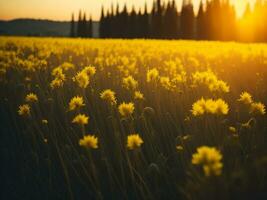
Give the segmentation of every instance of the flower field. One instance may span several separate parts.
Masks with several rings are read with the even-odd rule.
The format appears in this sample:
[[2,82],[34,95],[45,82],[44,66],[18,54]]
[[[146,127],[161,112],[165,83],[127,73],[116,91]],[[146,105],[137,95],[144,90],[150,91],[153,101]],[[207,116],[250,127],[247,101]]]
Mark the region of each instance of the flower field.
[[4,199],[168,199],[267,199],[267,119],[266,115],[267,95],[267,44],[244,44],[229,42],[219,42],[151,40],[101,40],[46,38],[0,37],[0,86],[1,158]]

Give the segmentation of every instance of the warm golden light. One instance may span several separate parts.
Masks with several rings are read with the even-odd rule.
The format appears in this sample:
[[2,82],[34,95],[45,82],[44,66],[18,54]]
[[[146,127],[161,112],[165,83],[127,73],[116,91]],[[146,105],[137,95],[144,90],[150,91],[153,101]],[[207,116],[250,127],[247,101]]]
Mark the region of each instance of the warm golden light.
[[[94,20],[98,20],[100,16],[101,6],[102,5],[108,8],[113,2],[114,8],[118,1],[121,8],[126,3],[129,9],[133,4],[137,8],[141,7],[142,8],[144,7],[144,3],[147,1],[148,9],[151,9],[152,4],[153,0],[48,0],[44,1],[40,0],[11,0],[9,1],[0,1],[0,19],[4,19],[25,18],[39,18],[43,19],[64,20],[70,20],[70,14],[73,12],[77,13],[77,11],[81,9],[91,14],[92,14]],[[230,0],[236,9],[237,16],[241,16],[245,9],[246,5],[248,2],[252,4],[256,1],[254,0]],[[197,11],[200,0],[193,0],[194,7],[196,13]],[[179,10],[182,4],[182,0],[176,0]],[[167,0],[162,0],[162,2],[167,2]],[[205,0],[202,1],[205,2]]]

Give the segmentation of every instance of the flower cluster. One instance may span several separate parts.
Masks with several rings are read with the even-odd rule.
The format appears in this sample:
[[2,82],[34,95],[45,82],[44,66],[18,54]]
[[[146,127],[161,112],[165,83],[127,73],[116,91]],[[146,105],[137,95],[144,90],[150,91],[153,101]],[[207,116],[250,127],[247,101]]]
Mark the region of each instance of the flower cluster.
[[210,176],[214,175],[216,176],[221,175],[223,165],[221,161],[222,160],[222,156],[221,154],[216,148],[212,147],[204,146],[200,146],[202,147],[197,148],[197,152],[192,156],[192,164],[197,165],[201,165],[205,174],[205,176]]
[[198,116],[202,115],[206,113],[209,114],[213,114],[224,115],[228,114],[229,108],[228,104],[223,100],[221,99],[214,100],[210,99],[204,100],[206,99],[202,98],[196,102],[192,105],[192,109],[191,111],[194,116]]
[[207,86],[211,92],[217,92],[215,91],[227,93],[230,91],[230,87],[223,81],[218,79],[216,75],[210,70],[206,70],[208,71],[198,72],[193,73],[192,78],[193,76],[193,83],[196,84],[203,84]]
[[259,102],[254,102],[254,101],[251,94],[245,91],[240,94],[240,99],[239,97],[238,101],[241,102],[249,107],[249,112],[253,114],[255,114],[264,115],[266,112],[265,105],[263,103]]

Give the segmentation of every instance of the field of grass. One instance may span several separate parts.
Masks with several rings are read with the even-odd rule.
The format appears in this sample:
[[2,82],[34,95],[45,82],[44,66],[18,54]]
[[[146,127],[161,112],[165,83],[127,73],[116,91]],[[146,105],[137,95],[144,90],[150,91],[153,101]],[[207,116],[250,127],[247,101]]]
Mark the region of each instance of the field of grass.
[[267,102],[267,44],[246,44],[215,42],[133,40],[100,40],[0,37],[0,114],[2,187],[3,199],[76,199],[80,200],[87,199],[211,199],[267,199],[267,120],[265,106]]

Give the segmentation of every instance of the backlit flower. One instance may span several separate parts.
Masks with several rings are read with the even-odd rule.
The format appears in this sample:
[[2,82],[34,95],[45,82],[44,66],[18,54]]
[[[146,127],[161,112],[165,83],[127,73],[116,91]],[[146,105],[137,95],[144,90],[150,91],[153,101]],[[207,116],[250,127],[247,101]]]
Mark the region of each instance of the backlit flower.
[[141,137],[137,134],[131,134],[133,135],[129,135],[127,138],[127,148],[131,150],[135,149],[139,147],[143,144],[143,141]]
[[98,147],[98,138],[96,136],[92,135],[87,135],[85,136],[81,139],[79,141],[79,145],[83,147],[95,149],[99,148]]

